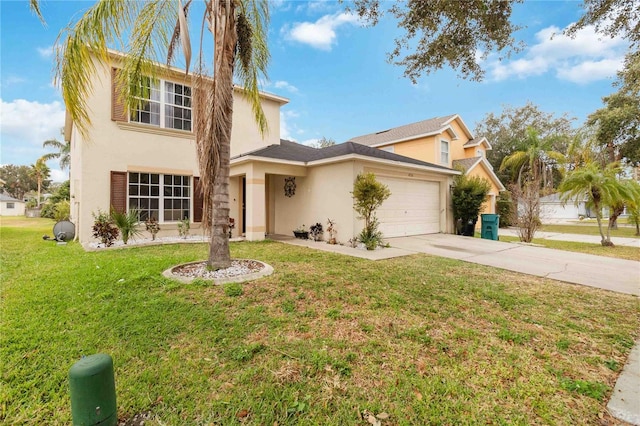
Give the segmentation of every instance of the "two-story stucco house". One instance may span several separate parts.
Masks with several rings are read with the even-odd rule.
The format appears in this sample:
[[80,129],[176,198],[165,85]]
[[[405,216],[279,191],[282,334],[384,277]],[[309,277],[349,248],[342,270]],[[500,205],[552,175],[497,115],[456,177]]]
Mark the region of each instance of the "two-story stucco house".
[[491,190],[487,200],[483,206],[482,213],[495,213],[496,196],[505,189],[486,158],[486,151],[492,149],[490,144],[485,137],[475,137],[463,121],[459,115],[455,114],[441,117],[437,117],[398,127],[352,138],[351,141],[371,147],[432,163],[445,167],[461,170],[469,176],[477,176],[487,179],[491,184]]
[[[372,172],[391,189],[392,194],[378,212],[381,228],[386,237],[451,231],[453,227],[450,208],[450,188],[452,177],[460,173],[452,168],[452,160],[436,161],[441,153],[433,151],[436,156],[402,155],[405,151],[398,144],[396,153],[353,142],[317,149],[280,139],[280,107],[289,101],[277,95],[262,93],[262,103],[270,131],[261,137],[249,106],[239,89],[234,94],[233,127],[231,141],[230,215],[235,221],[234,236],[244,236],[249,240],[262,240],[269,234],[291,235],[292,230],[304,224],[308,227],[317,222],[326,224],[328,217],[337,223],[338,240],[344,242],[361,231],[363,224],[354,211],[351,193],[356,176],[362,172]],[[92,241],[93,214],[101,211],[137,209],[143,219],[153,217],[160,221],[161,235],[177,233],[177,221],[187,218],[193,223],[192,228],[197,233],[202,216],[202,206],[196,150],[192,129],[191,78],[182,71],[159,66],[159,81],[151,87],[149,98],[143,108],[137,111],[124,111],[114,83],[121,56],[113,51],[107,64],[96,59],[97,72],[93,78],[93,91],[87,101],[91,123],[86,139],[68,116],[65,127],[65,139],[71,142],[71,212],[80,242]],[[455,151],[453,131],[467,141],[472,140],[465,127],[454,120],[451,124],[451,151]]]

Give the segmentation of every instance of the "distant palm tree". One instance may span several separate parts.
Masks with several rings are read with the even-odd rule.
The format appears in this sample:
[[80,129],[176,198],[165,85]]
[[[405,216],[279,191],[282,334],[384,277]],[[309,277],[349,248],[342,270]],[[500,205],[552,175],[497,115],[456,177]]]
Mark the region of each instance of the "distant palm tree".
[[622,200],[629,200],[634,198],[631,189],[618,180],[621,169],[617,163],[608,164],[604,169],[597,162],[592,162],[571,172],[564,178],[558,189],[562,194],[560,199],[564,202],[571,200],[579,201],[586,200],[586,205],[595,211],[601,239],[601,245],[606,246],[613,246],[610,237],[611,224],[607,225],[606,236],[602,228],[602,208],[608,206],[614,206]]
[[[204,15],[200,21],[213,35],[213,66],[212,77],[206,76],[202,42],[200,46],[194,81],[194,96],[195,138],[198,155],[203,201],[203,227],[211,232],[210,250],[207,265],[213,269],[227,268],[231,263],[228,240],[229,210],[230,141],[232,124],[234,76],[243,88],[243,94],[250,102],[258,126],[262,133],[267,132],[267,121],[262,109],[258,83],[261,76],[265,75],[269,56],[266,34],[269,17],[268,0],[204,0]],[[56,79],[61,85],[66,107],[81,133],[86,136],[90,123],[86,101],[91,91],[91,75],[97,71],[93,56],[106,60],[109,56],[108,45],[129,46],[129,50],[124,57],[118,79],[123,92],[123,101],[130,110],[135,110],[148,96],[148,87],[142,82],[157,78],[157,62],[172,63],[179,42],[181,42],[188,74],[191,54],[187,17],[190,0],[183,7],[181,1],[153,0],[144,1],[98,0],[75,25],[59,36],[62,46],[58,50]],[[166,57],[160,58],[163,49],[167,49]]]
[[515,152],[504,158],[500,167],[500,171],[511,170],[513,176],[518,175],[517,182],[520,187],[524,174],[528,175],[529,180],[541,182],[544,188],[547,186],[547,175],[552,176],[553,167],[556,165],[565,161],[565,155],[551,149],[554,141],[553,138],[540,138],[538,132],[534,129],[529,127],[526,132],[526,136],[523,144],[527,149]]
[[42,157],[37,160],[35,164],[31,165],[30,176],[34,177],[37,181],[37,204],[39,207],[41,200],[41,194],[42,186],[43,182],[49,178],[50,174],[50,170],[46,163],[46,160]]
[[47,153],[42,158],[47,161],[54,159],[59,159],[59,165],[62,170],[69,168],[71,159],[70,154],[70,142],[62,142],[55,139],[51,139],[43,142],[43,147],[51,147],[57,150],[57,152]]

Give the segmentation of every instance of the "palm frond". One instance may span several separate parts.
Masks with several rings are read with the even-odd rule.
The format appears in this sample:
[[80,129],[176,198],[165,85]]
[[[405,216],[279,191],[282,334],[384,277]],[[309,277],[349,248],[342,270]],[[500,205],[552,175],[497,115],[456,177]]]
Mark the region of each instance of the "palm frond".
[[267,119],[262,109],[259,86],[259,82],[262,78],[266,79],[268,63],[270,58],[267,41],[267,29],[270,18],[267,0],[245,0],[240,3],[237,23],[238,45],[238,52],[236,59],[235,75],[243,89],[243,95],[250,103],[261,134],[268,133]]
[[89,116],[88,99],[92,93],[91,76],[97,72],[97,64],[93,57],[95,56],[104,63],[110,63],[108,46],[113,43],[117,43],[122,49],[124,45],[123,36],[126,30],[132,26],[140,2],[132,2],[100,0],[85,13],[76,24],[61,31],[56,42],[56,64],[54,81],[61,86],[63,99],[70,114],[82,135],[86,138],[91,121]]
[[29,0],[29,6],[31,10],[39,19],[43,26],[46,26],[46,22],[41,12],[39,1],[40,0]]

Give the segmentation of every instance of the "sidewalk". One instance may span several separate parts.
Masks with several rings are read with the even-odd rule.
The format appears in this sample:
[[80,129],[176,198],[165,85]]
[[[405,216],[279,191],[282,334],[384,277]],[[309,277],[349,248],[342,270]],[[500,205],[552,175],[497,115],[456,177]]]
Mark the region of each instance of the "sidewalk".
[[[552,232],[539,231],[535,233],[535,238],[562,241],[567,241],[587,243],[597,244],[601,244],[601,237],[598,235],[594,235],[572,234]],[[615,245],[624,246],[640,247],[640,238],[635,238],[617,237],[618,236],[610,238]],[[518,233],[517,228],[500,228],[498,232],[499,235],[518,237]]]

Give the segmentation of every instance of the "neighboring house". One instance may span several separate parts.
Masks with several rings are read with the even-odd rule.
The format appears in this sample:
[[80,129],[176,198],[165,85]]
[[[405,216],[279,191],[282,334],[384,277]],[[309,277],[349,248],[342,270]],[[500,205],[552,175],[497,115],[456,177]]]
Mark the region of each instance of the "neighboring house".
[[462,170],[466,175],[486,178],[491,184],[491,189],[487,201],[483,207],[483,213],[495,213],[496,198],[499,193],[505,189],[486,158],[486,151],[492,149],[490,144],[485,137],[475,137],[463,121],[459,115],[455,114],[447,116],[433,118],[370,134],[351,138],[350,141],[409,157],[436,164],[444,167]]
[[[345,242],[361,231],[363,226],[353,209],[352,189],[357,173],[372,172],[391,189],[392,195],[379,210],[380,228],[386,237],[452,231],[449,190],[454,175],[461,173],[451,168],[451,163],[439,164],[384,151],[354,143],[348,143],[317,149],[280,139],[280,107],[289,101],[279,96],[262,93],[262,103],[270,131],[261,137],[250,107],[238,88],[234,93],[233,129],[231,138],[230,201],[230,216],[235,222],[233,236],[243,235],[249,240],[261,240],[268,234],[291,234],[294,229],[304,224],[307,228],[319,221],[325,227],[328,217],[336,222],[338,241]],[[87,102],[92,125],[86,140],[67,116],[64,139],[71,142],[71,167],[74,172],[71,181],[71,214],[81,243],[92,241],[93,214],[99,211],[137,209],[143,219],[153,216],[160,222],[161,234],[177,234],[177,221],[187,217],[193,224],[191,228],[197,234],[202,217],[202,206],[196,150],[192,131],[191,78],[182,71],[159,66],[159,85],[151,90],[150,98],[143,109],[129,113],[124,110],[113,82],[122,56],[113,51],[108,64],[96,61],[97,74],[93,79],[94,90]]]
[[0,193],[0,216],[25,216],[25,205],[24,201],[16,199],[4,193]]

